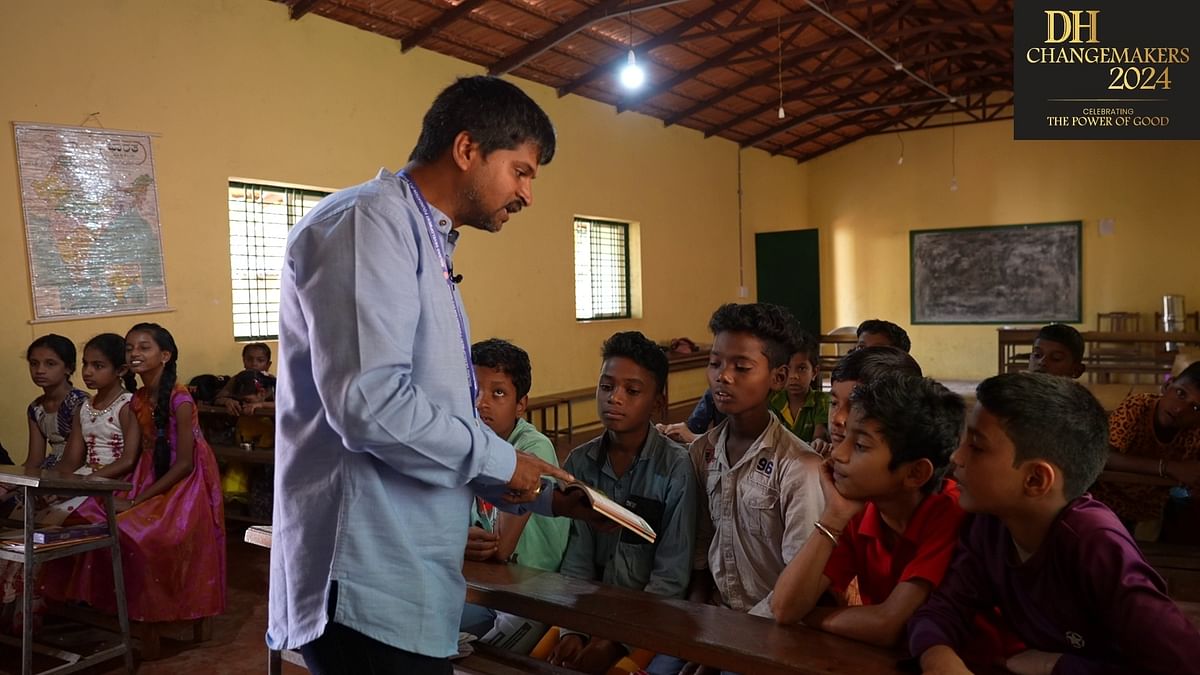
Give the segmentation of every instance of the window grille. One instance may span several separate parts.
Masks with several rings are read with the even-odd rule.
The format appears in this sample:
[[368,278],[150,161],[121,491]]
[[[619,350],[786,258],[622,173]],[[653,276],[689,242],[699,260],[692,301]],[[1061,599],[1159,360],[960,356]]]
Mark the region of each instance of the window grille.
[[290,229],[324,197],[330,193],[270,185],[230,181],[228,192],[234,336],[237,341],[252,341],[276,339],[278,334],[280,274],[287,237]]
[[631,318],[629,254],[629,224],[623,222],[576,218],[574,224],[576,320]]

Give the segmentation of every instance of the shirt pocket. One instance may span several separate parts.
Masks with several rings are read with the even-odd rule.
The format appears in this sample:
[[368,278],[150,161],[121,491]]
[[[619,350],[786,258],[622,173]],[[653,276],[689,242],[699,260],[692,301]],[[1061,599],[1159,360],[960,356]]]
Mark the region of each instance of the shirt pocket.
[[773,541],[780,538],[782,525],[778,514],[779,502],[779,493],[777,489],[768,488],[761,491],[755,491],[748,494],[744,501],[744,511],[743,516],[747,531],[756,537],[768,541]]
[[654,565],[656,546],[639,538],[641,544],[622,540],[618,542],[611,565],[613,574],[608,581],[614,585],[641,591],[649,581]]

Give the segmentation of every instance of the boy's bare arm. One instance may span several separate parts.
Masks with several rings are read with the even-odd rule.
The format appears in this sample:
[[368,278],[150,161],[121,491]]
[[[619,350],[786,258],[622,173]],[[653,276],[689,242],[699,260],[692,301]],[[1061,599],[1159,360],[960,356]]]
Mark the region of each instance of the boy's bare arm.
[[818,607],[805,615],[805,623],[810,626],[849,638],[881,646],[889,647],[898,644],[903,637],[907,621],[917,609],[925,602],[932,590],[931,584],[923,580],[901,581],[882,604],[837,608]]
[[971,671],[953,649],[945,645],[939,645],[926,650],[920,657],[920,664],[924,675],[971,675]]

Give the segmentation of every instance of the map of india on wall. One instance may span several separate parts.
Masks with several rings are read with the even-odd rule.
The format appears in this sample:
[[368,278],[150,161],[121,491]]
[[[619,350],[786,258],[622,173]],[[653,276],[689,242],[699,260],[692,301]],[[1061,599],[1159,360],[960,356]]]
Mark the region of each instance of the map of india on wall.
[[15,131],[35,319],[72,318],[119,312],[151,312],[167,309],[155,175],[149,134],[91,128],[25,124],[14,124]]

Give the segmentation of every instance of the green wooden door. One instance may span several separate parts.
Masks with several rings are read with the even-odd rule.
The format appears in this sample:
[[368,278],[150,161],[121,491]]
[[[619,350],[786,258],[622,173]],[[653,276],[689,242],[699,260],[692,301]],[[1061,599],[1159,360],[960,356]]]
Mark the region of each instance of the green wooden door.
[[761,302],[769,302],[786,307],[794,314],[800,325],[815,336],[821,333],[819,242],[817,229],[762,233],[755,234],[756,258],[757,300]]

